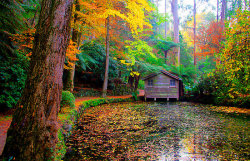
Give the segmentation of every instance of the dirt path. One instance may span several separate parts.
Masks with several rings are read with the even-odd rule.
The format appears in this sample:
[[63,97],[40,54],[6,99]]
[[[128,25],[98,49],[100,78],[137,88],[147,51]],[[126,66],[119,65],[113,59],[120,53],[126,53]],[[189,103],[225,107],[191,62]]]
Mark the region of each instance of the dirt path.
[[[12,119],[12,115],[10,114],[0,114],[0,154],[1,156],[4,147],[7,135],[7,131],[11,123]],[[78,97],[80,98],[76,98],[75,102],[76,108],[78,108],[80,104],[84,101],[89,100],[100,98],[101,97]],[[123,96],[108,96],[108,98],[128,98],[133,97],[130,95],[127,95]],[[144,96],[144,90],[139,90],[139,96]]]
[[0,154],[1,156],[4,147],[7,135],[7,131],[10,125],[12,120],[12,116],[10,115],[4,115],[0,114]]

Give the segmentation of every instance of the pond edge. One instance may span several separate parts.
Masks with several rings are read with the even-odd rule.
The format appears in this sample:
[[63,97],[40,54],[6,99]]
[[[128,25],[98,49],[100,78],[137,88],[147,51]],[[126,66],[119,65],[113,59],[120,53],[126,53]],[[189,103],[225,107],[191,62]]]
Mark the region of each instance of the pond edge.
[[83,101],[81,105],[80,105],[78,109],[75,108],[71,109],[67,114],[66,112],[66,117],[61,120],[61,126],[57,133],[58,137],[58,141],[55,150],[54,160],[59,161],[63,160],[64,157],[66,153],[67,147],[65,143],[72,134],[72,131],[76,128],[76,124],[78,119],[84,112],[84,110],[90,107],[94,107],[100,105],[112,103],[126,102],[130,102],[134,101],[132,97],[130,98],[100,98]]

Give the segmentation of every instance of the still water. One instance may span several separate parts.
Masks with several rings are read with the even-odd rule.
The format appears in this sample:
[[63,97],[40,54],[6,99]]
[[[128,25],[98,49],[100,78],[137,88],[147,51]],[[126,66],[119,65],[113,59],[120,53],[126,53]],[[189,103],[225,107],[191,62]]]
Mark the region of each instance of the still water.
[[209,106],[189,103],[157,103],[124,103],[104,105],[90,108],[86,110],[79,120],[77,129],[75,130],[67,143],[68,148],[65,160],[145,160],[168,161],[188,161],[211,160],[215,161],[220,160],[250,160],[249,151],[249,116],[245,115],[228,114],[213,112],[209,110]]

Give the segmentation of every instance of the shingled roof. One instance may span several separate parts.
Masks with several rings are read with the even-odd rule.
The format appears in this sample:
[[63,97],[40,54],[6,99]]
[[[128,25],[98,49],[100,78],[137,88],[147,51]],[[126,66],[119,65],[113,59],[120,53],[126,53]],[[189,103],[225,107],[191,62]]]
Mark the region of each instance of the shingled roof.
[[160,70],[160,72],[158,73],[153,73],[148,75],[141,80],[145,80],[144,81],[155,76],[159,75],[161,73],[174,79],[178,80],[182,80],[182,79],[175,75],[169,72],[164,70]]

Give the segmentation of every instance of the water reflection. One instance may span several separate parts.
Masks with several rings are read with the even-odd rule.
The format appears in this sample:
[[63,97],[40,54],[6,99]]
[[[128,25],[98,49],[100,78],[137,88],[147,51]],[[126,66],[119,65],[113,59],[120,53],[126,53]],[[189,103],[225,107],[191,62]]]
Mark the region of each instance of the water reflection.
[[[167,141],[167,145],[165,150],[161,152],[161,156],[159,157],[159,161],[166,161],[191,160],[195,161],[200,160],[244,160],[249,159],[249,152],[248,148],[249,138],[249,129],[248,131],[249,123],[249,118],[244,118],[236,116],[230,116],[211,112],[201,107],[197,106],[183,105],[179,105],[176,103],[164,104],[153,105],[148,112],[151,113],[160,113],[158,116],[159,122],[159,126],[163,126],[169,124],[171,124],[173,128],[175,128],[172,135],[170,134],[168,139],[172,139],[174,142]],[[241,147],[241,149],[237,148],[237,147]],[[239,149],[239,151],[234,150]]]
[[203,105],[195,105],[188,103],[157,103],[153,103],[129,104],[128,103],[112,105],[107,105],[88,109],[79,121],[79,126],[67,144],[73,147],[68,150],[69,154],[65,160],[145,160],[168,161],[194,161],[211,160],[215,161],[220,160],[250,160],[249,153],[249,117],[245,116],[228,115],[211,112]]

